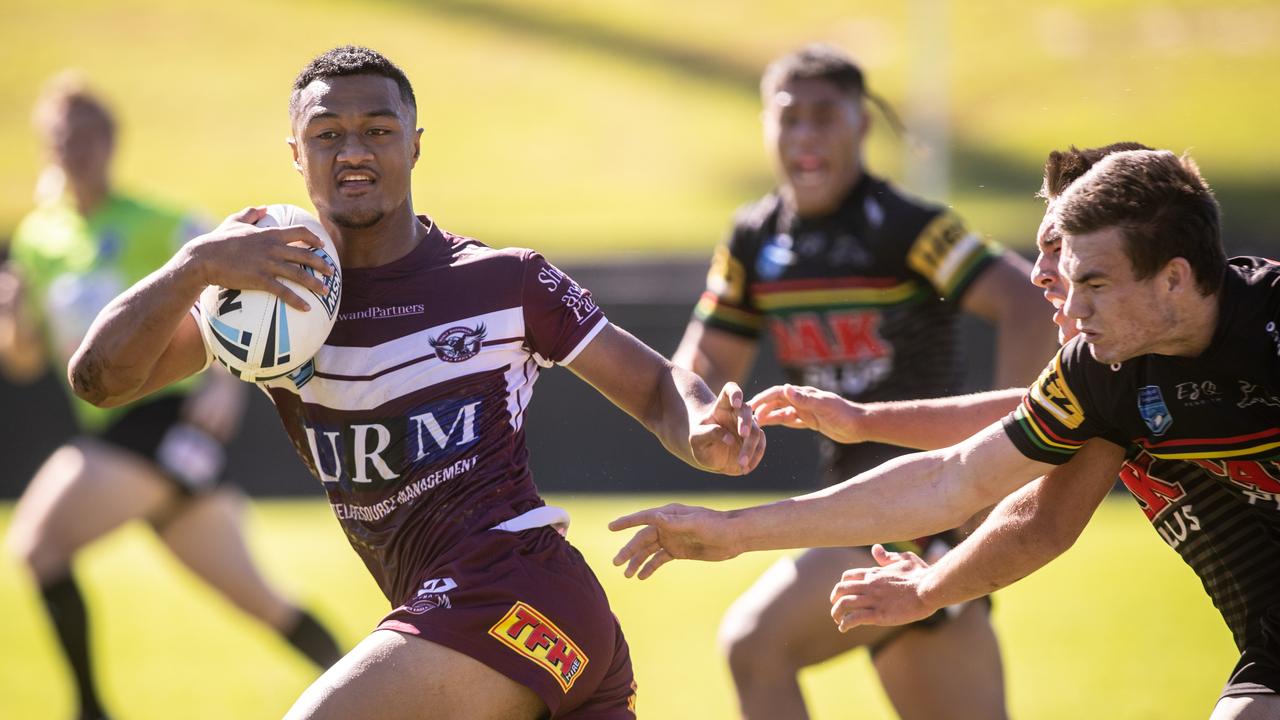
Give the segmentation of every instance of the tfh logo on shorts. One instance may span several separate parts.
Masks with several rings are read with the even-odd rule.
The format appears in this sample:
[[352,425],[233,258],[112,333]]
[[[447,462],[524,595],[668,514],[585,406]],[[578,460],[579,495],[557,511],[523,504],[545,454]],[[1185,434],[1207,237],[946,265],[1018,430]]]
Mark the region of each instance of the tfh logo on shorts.
[[522,602],[518,602],[488,631],[491,636],[548,671],[557,681],[564,692],[568,693],[588,662],[588,657],[570,638],[534,608]]

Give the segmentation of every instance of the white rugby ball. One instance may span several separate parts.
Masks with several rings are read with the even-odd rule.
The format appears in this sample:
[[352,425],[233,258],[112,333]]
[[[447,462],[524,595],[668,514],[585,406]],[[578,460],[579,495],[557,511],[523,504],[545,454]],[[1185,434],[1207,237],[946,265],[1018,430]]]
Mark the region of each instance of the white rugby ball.
[[333,274],[327,278],[304,265],[305,270],[327,283],[328,295],[320,295],[287,279],[280,278],[283,283],[309,303],[310,311],[296,310],[272,293],[256,290],[241,290],[210,286],[202,292],[199,301],[202,318],[201,329],[205,342],[216,359],[237,377],[248,382],[257,382],[279,378],[289,374],[310,360],[325,342],[335,322],[340,301],[342,284],[336,246],[318,220],[301,208],[285,204],[268,206],[266,215],[255,224],[261,228],[303,225],[323,241],[324,249],[310,248],[333,268]]

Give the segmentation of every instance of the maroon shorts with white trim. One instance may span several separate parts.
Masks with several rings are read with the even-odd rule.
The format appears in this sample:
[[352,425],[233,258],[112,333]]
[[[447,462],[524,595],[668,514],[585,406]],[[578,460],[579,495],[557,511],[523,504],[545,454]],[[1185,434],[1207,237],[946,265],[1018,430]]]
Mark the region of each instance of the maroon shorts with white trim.
[[628,647],[601,585],[578,551],[552,528],[542,527],[514,533],[492,530],[479,533],[454,546],[420,576],[417,594],[388,614],[377,627],[415,635],[466,654],[536,692],[545,702],[553,718],[580,720],[632,720],[635,716],[635,687]]

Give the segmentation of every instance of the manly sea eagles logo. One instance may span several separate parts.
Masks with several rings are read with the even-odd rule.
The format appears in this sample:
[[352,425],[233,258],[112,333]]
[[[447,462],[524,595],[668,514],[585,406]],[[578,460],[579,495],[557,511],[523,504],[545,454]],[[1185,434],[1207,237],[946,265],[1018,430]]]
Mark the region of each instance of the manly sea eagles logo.
[[481,324],[474,329],[461,326],[450,328],[437,337],[430,337],[429,342],[436,349],[438,357],[442,360],[453,363],[462,362],[473,357],[478,354],[486,334],[486,326]]
[[1138,407],[1140,415],[1153,434],[1158,436],[1164,435],[1172,424],[1173,420],[1159,387],[1152,385],[1139,388],[1138,399]]

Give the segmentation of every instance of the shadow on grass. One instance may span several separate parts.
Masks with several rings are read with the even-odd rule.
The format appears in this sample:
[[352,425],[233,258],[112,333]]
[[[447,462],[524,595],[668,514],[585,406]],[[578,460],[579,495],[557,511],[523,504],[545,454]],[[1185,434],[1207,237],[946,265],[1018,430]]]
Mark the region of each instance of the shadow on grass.
[[557,43],[627,58],[639,63],[662,66],[672,72],[694,77],[751,95],[756,93],[761,67],[721,56],[701,49],[642,36],[585,21],[549,13],[545,9],[529,8],[484,0],[400,0],[402,4],[420,10],[427,10],[523,34],[538,36]]

